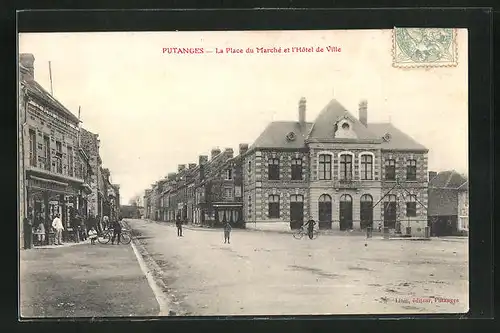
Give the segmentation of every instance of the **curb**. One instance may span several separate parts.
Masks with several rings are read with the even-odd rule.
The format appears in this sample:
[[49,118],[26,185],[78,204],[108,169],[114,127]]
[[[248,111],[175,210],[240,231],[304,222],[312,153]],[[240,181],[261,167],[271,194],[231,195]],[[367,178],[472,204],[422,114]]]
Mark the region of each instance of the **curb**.
[[147,265],[145,261],[134,243],[134,240],[130,243],[142,271],[146,277],[147,281],[150,286],[157,301],[160,309],[158,316],[168,316],[170,311],[169,302],[167,298],[164,294],[160,287],[157,283],[153,275],[147,267]]

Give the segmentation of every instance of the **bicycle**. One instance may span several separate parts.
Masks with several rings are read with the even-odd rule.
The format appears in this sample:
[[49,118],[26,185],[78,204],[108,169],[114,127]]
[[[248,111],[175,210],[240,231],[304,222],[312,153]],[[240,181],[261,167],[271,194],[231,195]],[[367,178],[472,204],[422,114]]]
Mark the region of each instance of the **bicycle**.
[[[293,234],[293,237],[296,239],[303,239],[301,238],[305,236],[309,237],[309,232],[306,227],[303,226],[299,228],[301,229],[296,230]],[[314,229],[313,228],[312,237],[311,239],[315,239],[317,238],[319,234],[318,230]]]
[[[97,239],[100,244],[106,244],[110,242],[113,236],[113,229],[106,229],[100,236],[99,234]],[[122,229],[120,240],[121,245],[122,244],[127,245],[131,242],[131,235],[129,231],[127,230]],[[117,235],[116,238],[118,237]]]

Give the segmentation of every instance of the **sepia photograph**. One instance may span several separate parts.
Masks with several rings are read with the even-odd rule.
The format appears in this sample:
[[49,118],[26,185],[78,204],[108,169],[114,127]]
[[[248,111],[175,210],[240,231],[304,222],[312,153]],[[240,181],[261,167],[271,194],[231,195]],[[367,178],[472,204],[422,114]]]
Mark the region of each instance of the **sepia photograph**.
[[20,33],[18,37],[18,116],[19,315],[21,319],[61,318],[140,317],[348,315],[404,315],[465,313],[469,312],[468,29],[456,28],[396,28],[391,29],[341,30]]

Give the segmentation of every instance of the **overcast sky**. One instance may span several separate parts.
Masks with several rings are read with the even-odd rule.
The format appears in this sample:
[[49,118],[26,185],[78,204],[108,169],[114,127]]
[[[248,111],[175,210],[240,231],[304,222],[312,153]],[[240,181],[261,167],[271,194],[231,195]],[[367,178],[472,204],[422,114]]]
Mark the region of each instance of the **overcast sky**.
[[[296,120],[298,100],[303,96],[307,99],[307,120],[313,122],[319,111],[334,97],[357,117],[359,99],[368,99],[368,122],[391,122],[429,149],[429,170],[455,169],[460,172],[468,171],[467,30],[458,30],[458,45],[459,63],[457,67],[426,69],[422,68],[402,69],[392,67],[392,34],[390,30],[358,30],[354,31],[240,32],[200,32],[20,34],[19,52],[35,54],[35,79],[50,92],[49,64],[51,60],[54,96],[76,115],[80,105],[83,127],[100,135],[103,166],[110,169],[113,182],[121,185],[122,203],[126,204],[135,194],[140,194],[155,181],[176,170],[178,164],[197,163],[199,154],[209,154],[212,147],[231,147],[237,152],[239,143],[252,143],[269,122],[276,120]],[[274,47],[310,46],[338,46],[342,52],[272,54],[216,54],[214,48]],[[163,54],[162,49],[168,47],[201,47],[215,52],[209,54]]]

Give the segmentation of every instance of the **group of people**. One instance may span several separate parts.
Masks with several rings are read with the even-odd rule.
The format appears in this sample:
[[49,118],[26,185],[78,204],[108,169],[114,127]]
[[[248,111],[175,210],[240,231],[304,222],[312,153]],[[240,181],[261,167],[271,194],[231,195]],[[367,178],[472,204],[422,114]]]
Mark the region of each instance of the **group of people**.
[[[29,206],[27,214],[23,221],[24,241],[24,248],[28,249],[32,247],[34,243],[41,245],[47,244],[49,233],[54,232],[54,245],[63,245],[63,232],[65,229],[60,214],[55,214],[50,220],[45,220],[40,212],[33,213],[33,209]],[[90,239],[93,243],[99,234],[110,228],[116,230],[113,235],[113,244],[116,237],[120,243],[121,230],[121,226],[118,220],[110,222],[108,216],[104,216],[102,219],[98,216],[90,216],[86,218],[75,212],[69,215],[70,221],[70,225],[74,232],[74,241],[78,242]]]
[[[225,222],[224,225],[224,243],[226,243],[230,244],[230,235],[232,228],[230,222]],[[177,235],[178,237],[182,237],[183,235],[182,225],[183,223],[179,215],[178,215],[176,219]]]

